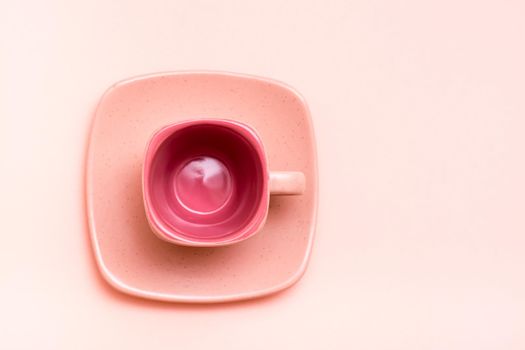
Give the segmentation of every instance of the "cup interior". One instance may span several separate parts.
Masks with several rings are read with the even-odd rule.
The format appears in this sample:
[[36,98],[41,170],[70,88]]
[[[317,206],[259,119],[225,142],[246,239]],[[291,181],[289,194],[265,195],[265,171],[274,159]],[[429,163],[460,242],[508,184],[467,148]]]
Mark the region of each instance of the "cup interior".
[[198,243],[240,240],[250,235],[263,220],[268,201],[266,176],[266,163],[262,148],[256,134],[246,126],[222,121],[209,121],[207,122],[176,124],[163,129],[153,136],[146,153],[144,173],[144,189],[147,209],[150,219],[157,228],[170,238],[188,242]]

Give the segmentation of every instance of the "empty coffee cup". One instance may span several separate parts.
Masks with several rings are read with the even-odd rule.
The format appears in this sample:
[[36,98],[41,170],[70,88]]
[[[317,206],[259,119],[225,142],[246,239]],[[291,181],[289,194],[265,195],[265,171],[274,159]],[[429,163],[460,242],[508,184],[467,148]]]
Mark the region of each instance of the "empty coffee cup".
[[264,225],[268,212],[270,194],[289,195],[303,194],[305,186],[305,178],[302,172],[287,171],[271,172],[268,168],[268,162],[262,141],[254,129],[245,124],[235,121],[219,119],[199,119],[172,124],[164,127],[152,136],[147,146],[142,175],[143,196],[147,218],[153,231],[159,238],[176,244],[192,246],[216,246],[232,244],[242,241],[256,234]]

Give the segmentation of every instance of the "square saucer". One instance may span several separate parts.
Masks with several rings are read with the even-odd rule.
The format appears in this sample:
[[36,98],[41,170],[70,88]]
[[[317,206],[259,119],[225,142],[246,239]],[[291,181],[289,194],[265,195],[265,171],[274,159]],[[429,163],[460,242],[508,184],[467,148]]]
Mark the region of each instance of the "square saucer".
[[[86,195],[90,234],[97,264],[103,276],[110,285],[123,292],[145,298],[178,302],[222,302],[254,298],[274,293],[287,288],[299,280],[306,268],[313,242],[316,219],[317,199],[317,168],[316,147],[310,115],[304,99],[290,87],[272,80],[239,74],[212,72],[174,72],[139,77],[117,83],[104,94],[96,110],[90,136],[86,168]],[[272,196],[266,223],[258,234],[243,242],[230,246],[207,248],[180,246],[168,243],[157,238],[148,225],[142,199],[141,184],[141,168],[147,141],[154,131],[167,124],[198,118],[234,119],[250,125],[257,130],[265,146],[271,170],[301,170],[306,176],[306,190],[303,196]]]

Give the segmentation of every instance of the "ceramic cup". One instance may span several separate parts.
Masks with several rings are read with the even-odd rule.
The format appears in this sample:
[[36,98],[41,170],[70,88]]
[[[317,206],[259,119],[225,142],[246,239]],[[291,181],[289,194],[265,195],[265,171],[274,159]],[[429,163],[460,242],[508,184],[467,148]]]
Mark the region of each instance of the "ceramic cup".
[[142,175],[143,196],[147,218],[153,231],[159,238],[176,244],[192,246],[216,246],[233,244],[244,240],[256,234],[264,225],[268,212],[270,194],[287,195],[296,195],[304,193],[305,181],[304,173],[289,171],[270,172],[268,168],[268,163],[262,141],[253,128],[236,121],[217,119],[199,119],[168,125],[154,133],[147,146]]

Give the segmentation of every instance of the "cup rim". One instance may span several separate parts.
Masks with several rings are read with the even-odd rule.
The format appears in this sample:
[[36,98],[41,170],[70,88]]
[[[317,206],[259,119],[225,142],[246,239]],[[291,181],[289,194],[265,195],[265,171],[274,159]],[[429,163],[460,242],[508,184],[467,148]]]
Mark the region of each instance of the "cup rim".
[[[142,187],[143,201],[147,219],[151,229],[156,236],[165,241],[181,245],[199,247],[212,247],[229,245],[243,241],[255,235],[265,223],[268,214],[269,200],[269,171],[268,162],[263,142],[254,128],[244,123],[230,119],[218,118],[198,118],[169,124],[160,128],[151,135],[147,143],[142,168]],[[173,135],[174,133],[193,126],[203,126],[208,125],[224,127],[241,135],[252,145],[262,163],[262,173],[263,178],[261,199],[251,220],[238,231],[226,238],[219,238],[212,240],[202,240],[190,238],[183,232],[174,227],[168,227],[153,206],[149,189],[146,183],[150,176],[151,165],[157,151],[164,141]]]

